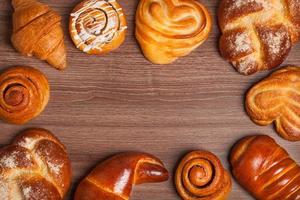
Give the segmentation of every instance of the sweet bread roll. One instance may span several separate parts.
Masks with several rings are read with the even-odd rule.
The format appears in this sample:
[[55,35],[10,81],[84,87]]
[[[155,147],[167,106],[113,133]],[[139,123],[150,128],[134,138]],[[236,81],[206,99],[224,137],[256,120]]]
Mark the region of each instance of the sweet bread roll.
[[293,160],[285,150],[276,143],[273,139],[268,136],[262,135],[246,137],[239,141],[234,147],[232,151],[230,160],[233,174],[238,182],[258,200],[295,200],[300,198],[300,168],[297,163]]
[[124,42],[127,28],[126,23],[126,19],[123,10],[119,4],[114,0],[84,0],[75,7],[71,14],[70,20],[69,27],[70,34],[73,41],[77,48],[88,54],[103,54],[111,51],[117,48]]
[[230,61],[233,65],[241,74],[248,75],[255,73],[259,71],[271,69],[280,65],[288,55],[292,47],[300,38],[300,8],[299,0],[222,0],[219,9],[219,22],[221,30],[223,34],[220,40],[220,50],[222,55],[226,60]]
[[49,98],[49,85],[47,79],[44,74],[36,69],[29,67],[12,67],[0,74],[0,96],[4,98],[0,98],[0,118],[10,123],[19,124],[23,124],[34,118],[40,114],[44,109],[48,102]]
[[183,200],[226,200],[231,190],[232,185],[231,178],[229,174],[223,167],[219,159],[213,154],[209,152],[205,151],[193,151],[188,154],[183,158],[178,167],[176,171],[175,182],[177,190],[179,194]]
[[196,0],[140,0],[140,2],[136,14],[136,37],[146,58],[156,64],[167,64],[171,63],[180,57],[186,56],[205,41],[208,37],[212,27],[212,19],[206,7],[204,6]]
[[251,88],[247,94],[245,104],[247,112],[249,116],[256,124],[263,125],[268,125],[275,121],[276,128],[278,133],[284,138],[291,141],[300,141],[300,107],[299,103],[300,83],[300,68],[296,67],[285,67],[275,72],[268,77],[264,79]]
[[71,165],[64,145],[54,136],[49,131],[42,129],[29,129],[18,135],[11,145],[5,147],[0,150],[0,167],[1,171],[0,182],[0,192],[2,200],[62,200],[69,189],[71,181]]
[[64,42],[64,38],[63,31],[61,27],[61,17],[48,6],[44,4],[40,3],[35,0],[12,0],[12,4],[14,9],[13,18],[13,33],[11,38],[13,46],[22,54],[28,56],[35,56],[42,60],[45,60],[51,65],[57,69],[61,70],[65,68],[67,64],[66,59],[66,48]]
[[145,183],[150,183],[166,181],[168,178],[168,172],[165,168],[161,161],[157,158],[151,155],[143,153],[133,152],[131,153],[123,153],[116,155],[101,163],[85,178],[81,182],[78,187],[75,194],[75,200],[93,200],[97,199],[106,200],[128,200],[130,196],[133,185]]

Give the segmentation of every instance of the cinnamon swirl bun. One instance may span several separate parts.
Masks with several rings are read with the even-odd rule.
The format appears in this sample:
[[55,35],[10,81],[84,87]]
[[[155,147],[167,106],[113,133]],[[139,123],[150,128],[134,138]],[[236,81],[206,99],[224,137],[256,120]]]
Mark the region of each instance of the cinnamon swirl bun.
[[77,48],[88,54],[102,54],[107,53],[117,48],[124,42],[127,28],[126,22],[126,18],[123,11],[122,7],[114,0],[85,0],[76,6],[71,14],[70,18],[69,27],[70,34],[73,41]]

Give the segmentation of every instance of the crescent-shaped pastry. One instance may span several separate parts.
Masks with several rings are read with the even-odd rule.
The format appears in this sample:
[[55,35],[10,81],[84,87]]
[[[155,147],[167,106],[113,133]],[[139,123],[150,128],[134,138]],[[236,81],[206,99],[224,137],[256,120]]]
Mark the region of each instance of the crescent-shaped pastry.
[[114,156],[101,163],[93,169],[91,173],[81,181],[76,191],[74,200],[129,200],[133,186],[139,184],[160,182],[168,180],[169,175],[168,172],[161,161],[157,158],[149,154],[137,152],[129,152],[125,153],[121,153]]
[[44,74],[36,69],[29,67],[12,67],[0,74],[0,96],[4,98],[0,98],[0,118],[10,123],[19,124],[23,124],[36,117],[43,111],[47,104],[49,99],[49,86],[48,81]]
[[156,64],[167,64],[171,63],[180,57],[186,56],[205,41],[208,37],[212,27],[212,19],[206,7],[197,1],[195,0],[140,0],[140,2],[136,14],[136,37],[146,58],[147,58],[152,62]]
[[300,197],[300,166],[291,158],[287,152],[270,137],[265,135],[258,135],[256,136],[249,136],[242,139],[234,146],[231,152],[230,159],[232,167],[232,172],[237,181],[249,192],[258,200],[298,200]]
[[223,167],[219,159],[215,155],[210,152],[204,151],[193,151],[188,154],[183,158],[178,167],[176,171],[175,182],[177,190],[179,194],[183,200],[226,200],[231,190],[232,185],[231,178],[229,174]]
[[48,5],[41,3],[36,0],[12,0],[12,4],[14,9],[13,18],[13,31],[11,39],[13,46],[22,54],[28,56],[35,56],[40,59],[48,62],[52,66],[60,70],[64,69],[67,65],[66,52],[66,48],[64,42],[64,34],[61,25],[61,16],[50,8]]
[[123,10],[119,4],[114,0],[84,0],[76,6],[72,12],[70,17],[69,28],[70,34],[73,41],[77,48],[88,54],[102,54],[107,53],[117,48],[124,42],[127,28],[126,23],[126,19]]
[[218,13],[219,23],[222,33],[223,34],[220,39],[220,52],[225,59],[231,62],[238,72],[244,75],[249,75],[259,71],[268,70],[278,66],[286,59],[293,45],[299,41],[300,37],[300,4],[299,0],[221,0]]
[[251,88],[247,94],[245,104],[247,112],[252,121],[259,125],[268,125],[275,121],[276,128],[278,133],[284,138],[291,141],[300,141],[300,107],[299,103],[300,95],[300,68],[296,67],[285,67],[275,72],[268,77],[264,79]]

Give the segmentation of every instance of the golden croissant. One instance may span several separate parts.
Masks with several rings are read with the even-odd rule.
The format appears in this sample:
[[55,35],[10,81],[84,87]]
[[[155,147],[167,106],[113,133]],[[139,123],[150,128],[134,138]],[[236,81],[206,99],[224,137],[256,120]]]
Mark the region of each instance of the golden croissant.
[[224,169],[220,160],[213,154],[207,151],[194,151],[189,153],[183,158],[178,167],[176,171],[175,180],[176,187],[179,194],[183,200],[226,200],[231,190],[232,186],[231,178],[228,172]]
[[55,68],[60,70],[66,68],[66,48],[64,42],[64,38],[63,31],[61,25],[61,17],[48,6],[39,2],[35,0],[12,0],[12,4],[14,9],[13,18],[13,33],[11,39],[13,46],[22,54],[28,56],[35,56],[42,60],[46,61]]
[[0,149],[0,167],[1,171],[0,182],[0,192],[2,200],[62,200],[69,189],[72,177],[71,166],[66,149],[60,141],[48,131],[43,129],[30,129],[23,132],[15,138],[13,142],[9,145]]
[[255,73],[259,71],[271,69],[280,65],[288,55],[293,45],[299,41],[300,37],[300,11],[299,0],[272,0],[222,0],[219,7],[219,24],[223,34],[220,40],[220,50],[222,55],[226,60],[230,61],[233,65],[241,74],[248,75]]
[[124,42],[127,28],[126,19],[122,7],[118,4],[116,0],[84,0],[77,5],[72,12],[70,16],[69,29],[71,37],[76,47],[85,52],[89,54],[102,54],[107,53],[117,48]]
[[136,12],[136,37],[146,58],[147,58],[152,62],[156,64],[167,64],[171,63],[180,57],[186,56],[204,42],[208,37],[212,27],[212,19],[206,7],[197,1],[195,0],[140,0],[138,8]]
[[300,197],[300,167],[289,155],[284,149],[275,142],[271,137],[263,135],[258,135],[256,136],[252,136],[246,137],[239,141],[233,148],[230,158],[230,162],[232,166],[232,172],[238,182],[258,200],[298,200]]
[[275,121],[276,128],[278,133],[284,138],[291,141],[300,141],[300,107],[299,103],[300,93],[300,68],[296,67],[285,67],[275,72],[268,77],[264,79],[251,88],[247,94],[245,106],[248,114],[251,119],[256,123],[260,125],[268,125]]
[[31,67],[11,67],[0,74],[0,96],[4,98],[0,98],[0,118],[10,123],[19,124],[23,124],[36,117],[42,112],[48,103],[50,94],[49,89],[49,84],[47,79],[43,73]]
[[169,177],[168,172],[165,168],[162,162],[157,158],[149,154],[137,152],[130,152],[118,154],[99,164],[87,177],[82,180],[77,189],[75,195],[75,200],[97,200],[95,199],[104,200],[128,200],[130,196],[133,185],[145,183],[150,183],[166,181]]

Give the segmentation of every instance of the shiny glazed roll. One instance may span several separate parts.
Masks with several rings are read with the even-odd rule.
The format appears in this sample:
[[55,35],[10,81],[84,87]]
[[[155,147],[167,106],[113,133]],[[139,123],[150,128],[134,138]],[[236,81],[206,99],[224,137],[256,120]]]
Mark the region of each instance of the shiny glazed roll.
[[300,107],[299,103],[300,85],[300,67],[285,67],[276,71],[266,78],[259,82],[251,88],[247,94],[245,104],[247,112],[252,121],[259,125],[268,125],[274,122],[276,126],[277,132],[285,139],[292,141],[300,141]]
[[156,64],[167,64],[171,63],[180,57],[186,56],[205,41],[208,37],[212,27],[212,20],[207,8],[197,1],[195,0],[140,0],[140,2],[136,14],[136,37],[146,58],[147,58],[152,62]]
[[71,14],[69,25],[69,29],[71,37],[73,41],[77,48],[88,54],[103,54],[111,51],[118,48],[125,40],[126,30],[127,29],[125,16],[121,7],[115,0],[84,0],[75,7]]
[[179,194],[183,200],[222,200],[227,199],[229,193],[230,193],[232,185],[231,178],[229,174],[223,167],[219,159],[213,154],[207,151],[193,151],[188,154],[183,158],[178,167],[176,171],[175,182],[177,190]]
[[12,67],[0,74],[0,96],[4,98],[0,98],[0,118],[10,123],[19,124],[23,124],[34,118],[40,114],[44,109],[48,102],[49,98],[49,85],[47,79],[43,73],[31,67]]
[[270,137],[265,135],[258,135],[256,136],[249,136],[242,139],[233,147],[230,160],[232,167],[232,171],[237,181],[257,199],[260,200],[298,200],[300,197],[300,167],[289,155],[289,154]]
[[129,200],[131,192],[133,186],[138,184],[147,183],[152,183],[165,181],[169,178],[168,172],[161,161],[157,158],[149,154],[137,152],[128,152],[126,153],[121,153],[114,156],[101,163],[86,177],[82,180],[77,189],[75,195],[75,200]]

